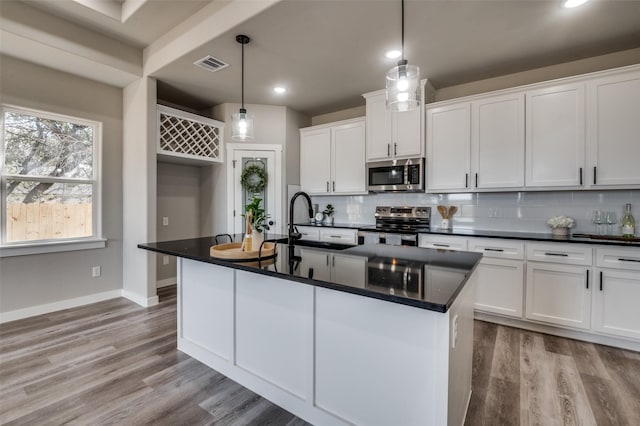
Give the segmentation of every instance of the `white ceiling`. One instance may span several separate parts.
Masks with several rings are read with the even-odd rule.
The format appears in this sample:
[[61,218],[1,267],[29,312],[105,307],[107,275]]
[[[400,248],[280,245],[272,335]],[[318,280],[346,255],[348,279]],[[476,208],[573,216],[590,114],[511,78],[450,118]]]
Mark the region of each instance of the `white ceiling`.
[[[362,93],[383,88],[385,72],[397,61],[383,58],[384,51],[400,45],[400,0],[283,0],[224,34],[201,46],[195,46],[181,57],[153,74],[159,81],[159,94],[166,100],[198,109],[226,102],[240,102],[240,46],[235,41],[235,34],[248,34],[253,40],[245,47],[246,74],[245,93],[246,103],[287,105],[311,116],[363,104]],[[558,0],[406,0],[406,56],[410,63],[420,65],[423,78],[428,78],[437,89],[473,81],[633,48],[640,47],[640,0],[593,0],[578,9],[562,9]],[[201,9],[209,1],[173,0],[146,0],[125,23],[99,13],[71,0],[24,0],[40,8],[135,46],[148,45],[185,18]],[[206,72],[192,63],[208,53],[232,65],[216,73]],[[270,89],[276,84],[282,84],[290,90],[286,95],[275,95]],[[142,0],[124,0],[124,4]],[[115,0],[101,0],[111,4]]]

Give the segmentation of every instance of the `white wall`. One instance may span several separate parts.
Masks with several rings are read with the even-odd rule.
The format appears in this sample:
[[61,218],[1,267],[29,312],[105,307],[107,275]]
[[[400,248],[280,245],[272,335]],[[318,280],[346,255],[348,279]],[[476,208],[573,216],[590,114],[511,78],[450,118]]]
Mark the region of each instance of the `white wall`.
[[[0,309],[1,313],[93,295],[122,288],[122,90],[89,80],[5,56],[0,56],[0,93],[2,102],[32,108],[103,122],[102,151],[102,210],[103,236],[108,240],[105,248],[99,249],[4,258],[0,259]],[[101,266],[102,275],[96,279],[91,277],[91,266]]]
[[335,221],[365,224],[373,224],[375,207],[388,205],[395,206],[432,206],[431,220],[433,225],[438,226],[440,217],[436,209],[437,204],[460,206],[459,212],[454,215],[452,226],[466,229],[505,230],[527,232],[550,232],[546,222],[551,216],[566,215],[576,219],[576,226],[571,232],[594,232],[591,216],[593,210],[615,211],[620,222],[625,203],[631,203],[635,219],[640,219],[640,190],[611,190],[607,191],[562,191],[538,192],[433,194],[391,193],[373,194],[362,196],[320,196],[312,197],[322,210],[329,202],[336,208]]
[[[157,166],[157,241],[164,241],[200,237],[200,167],[180,164],[163,163],[159,162]],[[176,278],[176,258],[168,255],[169,265],[164,265],[162,261],[164,255],[158,254],[156,258],[156,270],[158,283],[167,284]],[[168,217],[168,225],[163,225],[163,217]]]

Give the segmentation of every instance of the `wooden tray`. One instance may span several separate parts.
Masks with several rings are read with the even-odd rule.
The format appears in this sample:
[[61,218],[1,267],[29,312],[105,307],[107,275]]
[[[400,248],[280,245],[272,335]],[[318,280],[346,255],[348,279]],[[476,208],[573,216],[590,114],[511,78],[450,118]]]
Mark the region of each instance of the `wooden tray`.
[[265,242],[262,248],[261,257],[258,250],[252,251],[242,251],[241,248],[242,243],[238,242],[233,243],[227,243],[211,246],[210,251],[210,255],[211,257],[223,259],[231,261],[243,262],[256,261],[260,258],[263,260],[273,257],[275,253],[276,243]]

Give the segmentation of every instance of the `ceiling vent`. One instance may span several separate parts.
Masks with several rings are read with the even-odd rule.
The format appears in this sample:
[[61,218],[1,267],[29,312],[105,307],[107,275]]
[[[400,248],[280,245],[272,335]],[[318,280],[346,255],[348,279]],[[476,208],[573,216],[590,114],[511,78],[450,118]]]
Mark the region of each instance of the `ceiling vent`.
[[215,72],[225,68],[230,65],[221,60],[210,55],[208,55],[193,63],[195,65],[204,69],[211,72]]

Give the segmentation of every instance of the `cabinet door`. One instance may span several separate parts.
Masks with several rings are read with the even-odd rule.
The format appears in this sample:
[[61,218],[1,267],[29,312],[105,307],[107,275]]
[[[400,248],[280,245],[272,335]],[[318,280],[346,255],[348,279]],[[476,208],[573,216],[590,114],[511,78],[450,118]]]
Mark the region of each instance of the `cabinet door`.
[[301,276],[306,277],[311,277],[311,272],[313,279],[328,281],[331,279],[331,270],[330,255],[324,252],[311,249],[300,249],[301,260],[300,265]]
[[472,107],[472,167],[473,187],[478,188],[512,188],[524,186],[524,152],[525,148],[524,109],[524,93],[485,99],[473,102]]
[[640,168],[637,163],[640,156],[640,72],[636,72],[599,79],[589,84],[590,96],[590,143],[591,163],[589,185],[640,185]]
[[391,148],[393,156],[400,158],[422,157],[423,155],[421,132],[421,107],[410,111],[392,113],[393,144]]
[[553,87],[526,92],[526,186],[535,187],[580,187],[583,182],[585,146],[585,124],[584,85],[580,83]]
[[331,163],[333,168],[332,173],[333,178],[331,184],[331,191],[338,194],[345,193],[366,192],[365,137],[365,122],[360,122],[341,125],[332,128],[332,140],[331,151],[332,159]]
[[366,273],[367,259],[366,257],[337,254],[332,254],[332,278],[333,282],[361,288],[364,288],[366,283]]
[[523,310],[524,264],[522,261],[483,258],[476,271],[477,279],[476,299],[475,306],[476,310],[495,313],[513,317],[521,318]]
[[391,158],[392,138],[392,127],[391,112],[386,109],[386,99],[384,93],[366,99],[366,149],[367,161],[385,160]]
[[464,103],[427,110],[427,185],[429,190],[463,190],[469,187],[470,155],[470,103]]
[[601,332],[615,335],[640,339],[640,310],[638,306],[640,299],[640,275],[636,272],[609,270],[600,270],[597,277],[598,281],[594,290],[593,304],[594,310],[594,329]]
[[307,131],[301,131],[300,150],[300,175],[301,189],[310,194],[325,194],[330,191],[331,171],[330,167],[331,161],[331,130],[329,127]]
[[526,291],[526,318],[571,327],[586,329],[590,328],[591,283],[589,279],[588,268],[581,266],[534,262],[528,262],[527,266]]

